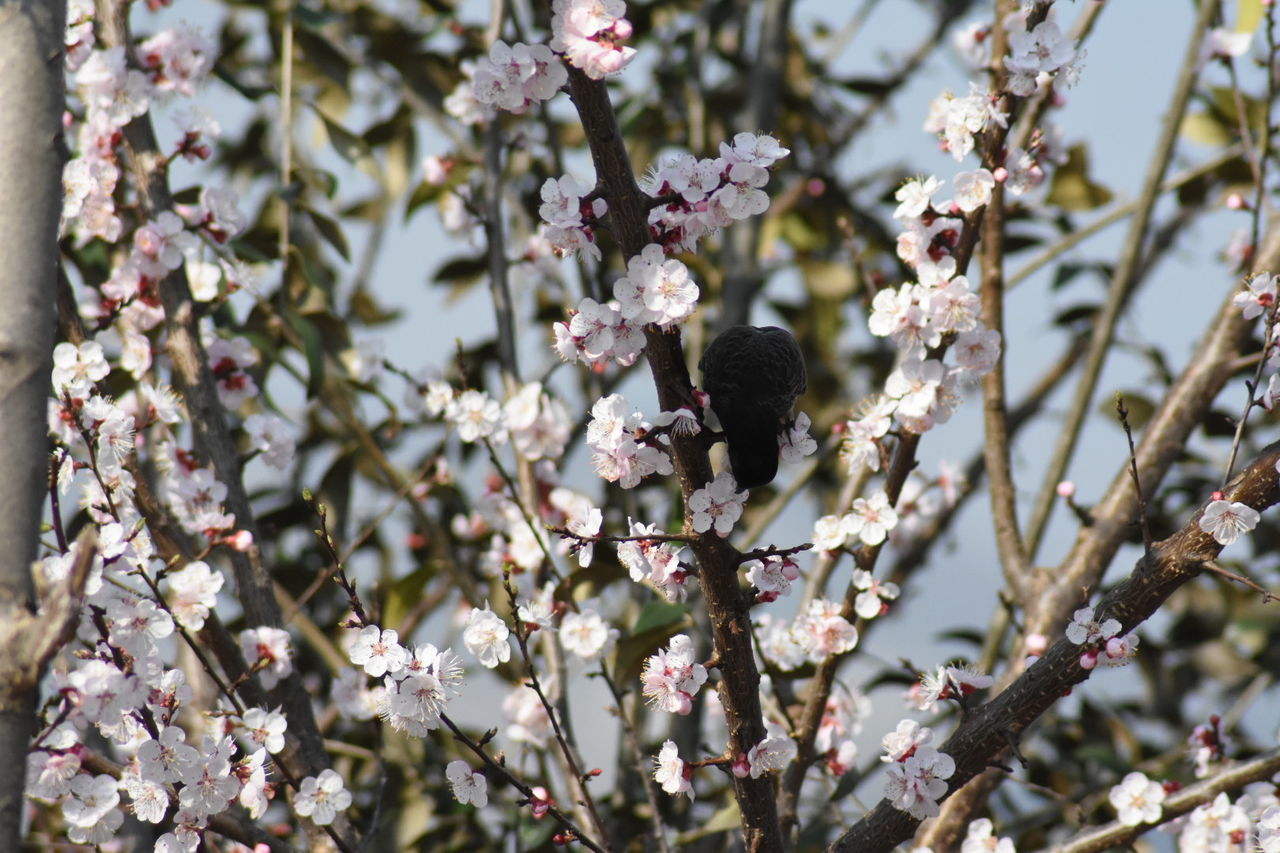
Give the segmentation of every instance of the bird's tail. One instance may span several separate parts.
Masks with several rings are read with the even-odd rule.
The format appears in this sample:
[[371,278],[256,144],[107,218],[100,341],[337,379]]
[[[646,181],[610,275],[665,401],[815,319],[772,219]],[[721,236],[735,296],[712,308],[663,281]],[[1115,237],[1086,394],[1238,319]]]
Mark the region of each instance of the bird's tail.
[[773,480],[777,473],[779,454],[776,425],[765,423],[752,428],[734,430],[726,433],[726,440],[731,468],[739,489],[749,489],[767,484]]

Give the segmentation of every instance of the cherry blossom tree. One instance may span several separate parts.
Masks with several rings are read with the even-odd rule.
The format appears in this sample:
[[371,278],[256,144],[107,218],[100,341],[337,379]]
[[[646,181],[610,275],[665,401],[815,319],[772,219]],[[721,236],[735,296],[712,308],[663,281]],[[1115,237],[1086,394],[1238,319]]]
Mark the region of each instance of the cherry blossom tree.
[[[1090,75],[1089,50],[1127,10],[1099,2],[955,2],[920,11],[871,77],[844,68],[877,4],[802,14],[800,4],[577,0],[474,8],[448,0],[201,4],[74,0],[0,6],[0,64],[17,70],[0,102],[3,269],[5,386],[4,749],[22,773],[5,782],[0,835],[11,846],[255,851],[582,847],[591,850],[1101,850],[1164,831],[1184,850],[1280,850],[1280,743],[1275,729],[1274,504],[1280,501],[1280,443],[1267,443],[1280,384],[1274,111],[1280,64],[1272,2],[1200,0],[1177,20],[1179,46],[1129,44],[1130,62],[1177,61],[1175,77],[1133,74],[1113,96],[1167,101],[1138,175],[1113,191],[1090,170],[1089,153],[1116,141],[1072,108]],[[854,157],[885,133],[914,134],[945,155],[921,167],[906,147],[872,169]],[[724,450],[755,380],[767,389],[765,458],[755,441]],[[697,368],[711,342],[759,339],[773,350],[714,349],[707,382]],[[964,573],[963,590],[938,597],[948,571]]]

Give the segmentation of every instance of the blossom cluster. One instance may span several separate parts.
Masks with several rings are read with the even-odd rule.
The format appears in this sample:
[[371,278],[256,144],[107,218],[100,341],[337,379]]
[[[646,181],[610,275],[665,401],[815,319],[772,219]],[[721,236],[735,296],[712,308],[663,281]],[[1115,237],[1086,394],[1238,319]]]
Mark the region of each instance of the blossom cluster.
[[[160,609],[153,600],[128,594],[115,583],[104,586],[96,582],[93,596],[105,610],[101,620],[107,631],[98,640],[98,653],[71,670],[55,670],[54,682],[65,704],[58,723],[41,734],[41,746],[30,753],[28,763],[28,792],[34,799],[60,803],[73,842],[105,845],[121,826],[120,791],[128,795],[132,812],[141,820],[160,824],[175,805],[174,831],[166,834],[177,841],[194,843],[210,818],[238,802],[254,819],[262,815],[275,790],[267,780],[268,756],[284,750],[287,721],[281,712],[252,707],[226,717],[225,723],[213,718],[198,747],[187,744],[187,732],[174,719],[193,694],[181,671],[164,667],[157,642],[174,633],[176,617],[184,627],[203,621],[204,615]],[[83,772],[83,730],[91,725],[129,757],[119,778]],[[263,646],[263,673],[279,663],[277,672],[288,672],[289,649],[285,632],[264,628],[244,631],[241,646]],[[90,644],[97,629],[86,621],[80,630],[81,639]],[[203,564],[192,564],[183,571],[199,571]]]
[[1257,525],[1260,519],[1259,512],[1246,504],[1236,501],[1228,501],[1224,499],[1221,492],[1217,492],[1201,514],[1198,523],[1200,529],[1211,535],[1219,545],[1227,546],[1238,540],[1241,535],[1250,531]]
[[406,396],[406,403],[410,408],[423,410],[430,416],[443,418],[462,442],[470,443],[487,441],[499,446],[510,441],[522,458],[534,462],[544,459],[557,459],[563,454],[571,429],[569,415],[563,404],[548,393],[540,382],[529,382],[516,388],[505,401],[500,402],[484,391],[473,389],[458,391],[442,380],[435,379],[411,386]]
[[668,647],[647,658],[644,663],[641,677],[643,694],[650,705],[657,710],[684,715],[691,712],[693,699],[708,677],[705,667],[696,661],[696,651],[691,638],[683,634],[677,634],[671,638]]
[[687,507],[692,513],[691,523],[695,532],[704,533],[713,530],[720,538],[727,538],[742,515],[749,492],[739,491],[735,479],[730,471],[720,471],[712,482],[692,493],[688,498]]
[[1234,802],[1227,792],[1221,792],[1211,801],[1203,804],[1191,811],[1179,825],[1178,849],[1190,853],[1208,853],[1212,851],[1231,851],[1258,850],[1270,853],[1280,848],[1280,799],[1276,795],[1274,783],[1257,782],[1245,786]]
[[591,189],[580,185],[572,175],[566,175],[559,178],[547,178],[540,189],[539,215],[543,222],[543,236],[554,249],[562,254],[584,251],[598,261],[603,257],[595,241],[595,227],[608,211],[608,203],[603,197],[591,197]]
[[1118,636],[1122,623],[1111,617],[1099,622],[1094,616],[1094,608],[1087,606],[1074,611],[1072,622],[1066,627],[1066,637],[1071,643],[1087,646],[1080,659],[1081,667],[1091,670],[1099,664],[1106,666],[1121,666],[1127,664],[1135,653],[1140,639],[1134,634]]
[[647,581],[670,601],[677,602],[685,600],[689,591],[687,582],[692,575],[680,557],[684,548],[676,543],[643,538],[647,535],[662,535],[656,526],[628,519],[629,535],[632,539],[618,543],[617,551],[618,557],[634,582]]
[[932,671],[923,675],[920,681],[912,686],[908,693],[908,701],[919,710],[935,713],[939,710],[939,702],[949,699],[963,703],[971,694],[989,687],[994,683],[994,678],[970,666],[948,665],[939,665]]
[[798,579],[800,575],[799,567],[792,558],[773,555],[762,559],[753,559],[742,564],[745,579],[757,590],[757,601],[763,603],[773,601],[780,597],[785,596],[790,592],[792,582]]
[[418,645],[411,651],[400,643],[395,629],[382,629],[375,625],[366,625],[356,635],[348,651],[348,659],[371,677],[383,679],[383,691],[377,696],[376,714],[393,728],[416,737],[423,737],[440,726],[440,718],[450,701],[459,695],[463,674],[462,661],[449,649],[440,650],[433,644]]
[[1023,25],[1011,25],[1009,35],[1009,55],[1002,60],[1009,75],[1006,86],[1009,92],[1023,97],[1033,95],[1038,87],[1060,78],[1070,87],[1079,77],[1085,52],[1076,48],[1054,21],[1046,19],[1028,31]]
[[498,39],[490,48],[488,55],[475,64],[472,80],[474,95],[478,102],[516,114],[524,113],[530,106],[551,98],[568,81],[567,72],[560,60],[547,45],[508,44]]
[[741,132],[734,136],[732,142],[720,142],[718,157],[699,159],[690,154],[681,154],[655,167],[646,178],[645,186],[650,195],[663,202],[650,210],[649,223],[655,240],[669,251],[694,251],[700,239],[743,219],[763,213],[769,206],[769,199],[763,188],[768,184],[770,168],[791,152],[770,135]]
[[475,61],[463,61],[462,68],[465,79],[444,103],[448,112],[466,123],[477,123],[490,117],[495,109],[522,115],[532,106],[550,99],[569,82],[564,61],[582,70],[587,76],[598,80],[620,71],[635,56],[635,50],[622,44],[631,34],[631,24],[623,17],[626,5],[622,0],[554,0],[550,44],[507,43],[501,40],[494,41],[486,55]]
[[[966,276],[957,272],[954,254],[965,222],[958,215],[972,213],[989,202],[994,188],[1001,183],[1012,194],[1021,194],[1044,181],[1043,161],[1061,162],[1062,155],[1041,133],[1034,137],[1029,150],[1014,148],[1004,153],[1000,166],[959,173],[953,177],[953,198],[941,202],[933,197],[945,183],[934,176],[907,181],[895,194],[899,204],[893,215],[904,225],[896,246],[901,260],[915,270],[918,280],[883,289],[874,296],[869,324],[873,334],[891,339],[901,349],[901,361],[886,383],[883,395],[874,399],[863,416],[849,421],[843,452],[851,467],[866,465],[878,469],[881,438],[887,433],[895,416],[904,430],[920,434],[948,420],[959,400],[959,384],[992,371],[1000,355],[1000,332],[986,328],[979,318],[980,304]],[[972,83],[968,96],[956,96],[947,90],[932,102],[924,130],[938,134],[945,149],[959,162],[974,150],[978,136],[1008,127],[1009,116],[1000,107],[1000,96]],[[1017,31],[1010,38],[1011,54],[1006,60],[1016,92],[1024,94],[1024,77],[1034,86],[1037,76],[1060,71],[1074,77],[1076,53],[1052,22],[1043,22],[1027,33],[1014,15],[1009,25]],[[954,355],[955,365],[944,363],[944,350]]]
[[927,744],[932,738],[932,731],[910,720],[902,720],[893,733],[886,735],[882,742],[886,752],[880,760],[888,764],[884,795],[893,807],[919,820],[938,815],[940,799],[947,793],[947,781],[956,770],[952,757]]
[[758,778],[767,773],[782,770],[797,756],[797,745],[783,727],[770,720],[765,720],[766,737],[751,747],[746,754],[737,758],[731,767],[734,775],[740,778]]
[[755,617],[758,626],[759,646],[764,656],[785,671],[793,670],[806,662],[817,663],[828,657],[849,652],[858,644],[858,632],[855,626],[841,614],[841,604],[824,598],[816,598],[808,603],[791,622],[775,622],[766,614]]
[[1161,805],[1167,793],[1161,784],[1151,780],[1143,773],[1135,771],[1127,774],[1119,784],[1109,790],[1109,800],[1117,812],[1118,821],[1128,826],[1137,826],[1143,823],[1158,823],[1162,813]]
[[686,794],[692,799],[695,795],[691,782],[693,769],[680,759],[677,746],[672,740],[665,740],[659,754],[654,760],[654,778],[665,792],[673,795]]
[[971,822],[967,828],[966,837],[961,845],[960,853],[1016,853],[1016,849],[1011,838],[997,836],[992,821],[987,818],[981,818]]
[[854,500],[851,511],[840,516],[828,515],[819,518],[815,524],[813,539],[815,547],[825,550],[835,550],[849,545],[856,540],[868,546],[881,545],[898,523],[898,515],[889,502],[887,494],[879,489],[868,498],[860,497]]
[[871,714],[871,702],[858,691],[837,683],[826,702],[814,741],[815,750],[825,757],[825,767],[835,777],[841,777],[851,769],[858,754],[858,748],[854,738],[861,734],[865,721]]
[[[633,364],[645,345],[644,326],[652,324],[662,329],[672,329],[689,317],[697,306],[698,287],[690,278],[688,268],[678,259],[667,258],[659,245],[651,244],[629,260],[627,273],[616,281],[613,288],[614,298],[605,304],[588,297],[583,299],[567,322],[555,323],[555,350],[567,361],[579,360],[596,369],[601,369],[611,360],[622,366]],[[547,232],[549,237],[572,234],[583,235],[583,246],[594,249],[591,236],[567,219],[562,219]],[[544,198],[549,194],[544,185]]]
[[647,422],[641,412],[632,409],[626,398],[619,394],[611,394],[595,402],[591,410],[592,418],[587,427],[587,443],[592,451],[592,463],[596,473],[609,482],[616,482],[624,488],[634,488],[644,476],[655,473],[665,475],[672,473],[674,469],[669,455],[664,448],[670,440],[665,433],[651,434],[654,426]]
[[622,0],[554,0],[553,6],[551,49],[563,54],[570,63],[581,70],[590,78],[598,80],[618,72],[634,58],[635,50],[622,44],[633,34],[631,24],[623,17],[627,8]]

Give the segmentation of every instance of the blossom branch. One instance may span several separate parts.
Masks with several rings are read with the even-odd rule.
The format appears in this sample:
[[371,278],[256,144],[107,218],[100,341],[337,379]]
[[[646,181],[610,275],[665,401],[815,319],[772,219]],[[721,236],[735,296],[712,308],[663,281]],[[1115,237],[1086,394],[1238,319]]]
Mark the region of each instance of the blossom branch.
[[1131,847],[1134,840],[1159,825],[1166,824],[1190,812],[1199,806],[1212,802],[1219,793],[1236,791],[1251,783],[1270,779],[1280,768],[1280,749],[1274,749],[1247,761],[1237,762],[1194,784],[1168,795],[1162,803],[1159,824],[1129,825],[1116,821],[1082,830],[1070,838],[1052,847],[1042,849],[1039,853],[1099,853],[1106,850]]
[[608,670],[603,660],[600,661],[600,676],[607,686],[614,701],[617,716],[622,726],[627,745],[635,765],[635,771],[642,781],[646,797],[650,810],[650,819],[655,840],[661,853],[669,853],[659,800],[658,788],[650,770],[650,761],[641,749],[638,735],[632,721],[626,712],[624,697],[615,680]]
[[546,530],[568,539],[572,539],[582,544],[606,542],[616,543],[623,542],[672,542],[689,543],[697,539],[696,535],[682,534],[651,533],[632,535],[615,535],[605,534],[587,535],[574,532],[563,526],[557,526],[547,525]]
[[[1005,384],[1006,347],[1002,345],[991,371],[982,377],[984,438],[984,457],[991,503],[991,514],[1000,562],[1007,585],[1022,596],[1028,583],[1029,559],[1027,547],[1019,528],[1015,486],[1010,460],[1011,449],[1008,406]],[[982,272],[980,288],[983,324],[999,333],[1002,340],[1009,340],[1004,318],[1005,284],[1004,280],[1005,224],[1004,186],[997,182],[983,211],[980,259]],[[991,168],[1002,155],[1003,140],[996,139],[994,145],[984,146],[983,164]],[[1005,28],[997,21],[992,53],[998,57],[1004,56]],[[1003,82],[1003,74],[998,74],[998,81]],[[998,11],[998,19],[1006,13]]]
[[[715,649],[721,663],[720,695],[728,723],[729,747],[736,755],[744,755],[766,735],[759,695],[760,676],[754,660],[747,601],[738,583],[736,550],[710,530],[689,544],[700,566],[700,577],[711,623]],[[598,180],[608,195],[610,228],[626,259],[636,256],[650,241],[647,197],[638,187],[605,84],[571,67],[569,71],[570,92],[586,134]],[[645,329],[646,353],[662,410],[674,412],[683,407],[697,411],[679,333],[664,333],[651,327]],[[770,778],[746,776],[733,781],[748,850],[769,853],[783,849]],[[686,530],[692,525],[687,498],[713,480],[710,459],[701,437],[674,434],[671,446],[673,461],[686,501]]]
[[[808,768],[817,757],[814,746],[826,704],[834,683],[836,671],[847,655],[831,655],[819,664],[807,689],[804,707],[800,715],[800,726],[794,737],[797,744],[797,756],[785,773],[778,798],[784,830],[789,833],[796,825],[799,794]],[[916,455],[921,435],[904,430],[899,439],[887,471],[884,489],[890,507],[896,504],[908,476],[916,464]],[[954,251],[957,274],[964,274],[969,267],[982,227],[984,207],[966,214]],[[878,545],[861,545],[854,554],[856,567],[868,572],[873,571],[883,547],[882,543]],[[984,132],[983,150],[1000,151],[1008,129],[998,127]],[[855,604],[859,590],[849,582],[841,607],[841,616],[850,620],[856,615]],[[929,351],[929,357],[940,358],[947,345],[945,338],[942,346]],[[867,475],[863,472],[854,475],[852,479]]]
[[804,543],[800,545],[783,548],[769,547],[745,552],[740,555],[740,562],[744,563],[749,561],[766,559],[772,557],[787,557],[810,550],[814,547],[812,543]]
[[331,567],[322,571],[322,575],[331,575],[343,590],[361,627],[371,624],[370,618],[366,612],[354,583],[347,577],[342,557],[327,527],[327,510],[325,506],[314,499],[310,491],[306,490],[303,495],[303,500],[317,517],[319,526],[314,532],[329,555]]
[[[586,776],[582,772],[575,745],[571,744],[561,723],[561,714],[544,690],[528,647],[529,631],[523,620],[519,619],[517,613],[517,618],[513,619],[518,646],[525,664],[529,680],[525,685],[535,692],[552,726],[555,738],[568,771],[570,791],[576,790],[595,830],[607,849],[612,849],[608,841],[607,831],[597,809],[593,798],[585,783]],[[504,573],[503,582],[513,615],[518,609],[516,591],[510,580],[510,573]]]
[[1130,472],[1134,486],[1138,513],[1138,519],[1143,537],[1144,553],[1150,552],[1152,544],[1152,539],[1148,517],[1146,499],[1143,493],[1136,457],[1132,430],[1129,420],[1129,413],[1124,404],[1123,395],[1116,393],[1116,405],[1117,413],[1127,440],[1130,468]]
[[[1250,329],[1229,293],[1177,380],[1147,423],[1136,451],[1137,468],[1144,473],[1148,488],[1156,488],[1177,459],[1187,439],[1235,370],[1236,361]],[[1043,589],[1027,610],[1027,632],[1050,633],[1063,623],[1077,602],[1079,589],[1094,587],[1126,536],[1137,508],[1136,495],[1127,463],[1116,475],[1091,514],[1093,524],[1081,528],[1072,549],[1058,570],[1045,576]],[[1271,223],[1264,245],[1255,260],[1255,270],[1268,270],[1280,262],[1280,221]]]
[[[1082,665],[1081,646],[1063,637],[992,700],[972,711],[939,749],[954,758],[956,771],[948,781],[950,795],[986,768],[1008,747],[1008,738],[1018,736],[1075,685],[1087,680],[1093,670]],[[1154,544],[1150,553],[1139,559],[1130,575],[1105,595],[1095,610],[1096,618],[1116,619],[1120,624],[1119,635],[1127,634],[1153,614],[1173,592],[1202,572],[1205,563],[1214,559],[1224,547],[1198,525],[1205,507],[1201,507],[1176,534]],[[828,848],[835,853],[843,851],[888,851],[911,836],[919,821],[884,801]],[[1280,502],[1280,483],[1274,474],[1280,458],[1280,441],[1265,448],[1225,490],[1229,498],[1261,511]]]
[[[1027,547],[1019,528],[1015,486],[1010,461],[1011,447],[1005,381],[1007,346],[1001,346],[991,370],[982,377],[984,440],[984,456],[997,549],[1006,584],[1020,594],[1028,583],[1029,559]],[[980,261],[981,267],[980,289],[982,322],[986,327],[999,333],[1003,341],[1009,340],[1004,318],[1005,195],[1003,182],[996,182],[982,211]],[[1004,64],[1009,37],[1005,23],[1015,10],[1014,4],[1006,1],[996,3],[996,18],[993,28],[991,50],[992,57],[991,72],[993,92],[1005,92],[1008,78]],[[1005,134],[996,133],[982,139],[982,162],[991,171],[1005,164]],[[1041,3],[1034,8],[1025,25],[1028,31],[1047,13],[1047,4]],[[1013,96],[1005,95],[1003,101],[1012,107]]]
[[[273,853],[296,853],[296,848],[250,821],[243,820],[229,812],[225,811],[208,816],[208,828],[218,834],[249,847],[264,845]],[[126,768],[91,749],[85,748],[81,754],[82,766],[94,773],[108,775],[117,780],[122,778]],[[164,791],[171,805],[178,804],[178,795],[171,785],[164,785]]]
[[[174,381],[188,408],[196,452],[212,465],[218,479],[227,486],[227,506],[235,516],[237,526],[254,534],[254,542],[259,541],[226,411],[220,401],[198,327],[199,320],[184,267],[171,270],[159,287],[168,338],[166,348],[172,364]],[[122,128],[127,164],[136,186],[143,211],[152,216],[172,208],[173,199],[149,114],[143,113]],[[308,695],[297,672],[284,677],[274,696],[283,707],[300,746],[284,760],[298,762],[292,770],[296,776],[312,776],[330,765]],[[282,627],[282,612],[273,591],[272,580],[260,561],[235,550],[229,555],[246,619],[256,626]],[[97,20],[102,43],[132,51],[128,19],[131,4],[122,0],[97,0]],[[351,833],[350,827],[340,818],[342,836]]]
[[[464,732],[445,714],[440,714],[440,719],[449,728],[456,740],[467,748],[491,770],[531,800],[538,799],[533,788],[508,771],[505,765],[491,757],[484,746],[497,731],[491,731],[479,742],[475,741]],[[553,804],[547,804],[547,813],[554,819],[582,845],[595,853],[606,853],[606,849],[587,835],[565,814]]]

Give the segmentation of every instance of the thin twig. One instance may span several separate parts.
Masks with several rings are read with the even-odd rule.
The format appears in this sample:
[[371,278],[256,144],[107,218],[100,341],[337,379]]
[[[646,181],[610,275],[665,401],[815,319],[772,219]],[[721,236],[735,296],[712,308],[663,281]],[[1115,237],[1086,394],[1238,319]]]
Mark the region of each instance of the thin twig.
[[589,543],[610,542],[674,542],[687,543],[695,540],[697,535],[685,534],[651,533],[631,535],[611,535],[607,534],[587,535],[576,533],[563,526],[556,526],[548,525],[545,530],[559,535],[564,538],[570,538],[585,544]]
[[1116,397],[1116,410],[1126,437],[1128,446],[1130,471],[1137,499],[1139,523],[1142,531],[1145,555],[1151,553],[1152,539],[1148,517],[1146,499],[1141,485],[1132,430],[1129,420],[1129,412],[1124,404],[1123,395],[1117,392]]
[[[537,798],[532,788],[510,772],[504,764],[492,758],[484,748],[484,745],[496,731],[489,732],[482,742],[477,742],[464,733],[447,715],[441,713],[440,718],[453,734],[456,739],[480,759],[486,766],[529,799]],[[575,840],[596,853],[606,853],[606,849],[587,835],[563,812],[553,804],[548,804],[547,813],[569,832]]]
[[[576,787],[593,825],[606,849],[612,849],[608,839],[607,831],[589,790],[584,783],[585,778],[578,760],[575,746],[570,744],[563,728],[559,713],[544,691],[528,646],[529,631],[523,621],[516,617],[513,621],[518,645],[525,663],[529,680],[525,685],[535,692],[551,724],[554,736],[569,770],[571,790]],[[515,588],[511,583],[509,573],[504,573],[503,584],[508,596],[512,613],[516,613],[518,606]]]
[[783,548],[769,547],[745,552],[740,556],[743,563],[754,560],[761,560],[773,557],[781,557],[786,558],[805,551],[810,550],[815,546],[811,543],[804,543],[800,545]]
[[1262,595],[1264,604],[1274,600],[1280,600],[1280,596],[1275,595],[1246,576],[1231,571],[1222,566],[1215,561],[1210,560],[1202,564],[1203,569],[1227,580],[1241,584]]
[[636,771],[642,780],[646,798],[649,804],[654,837],[661,853],[669,853],[661,811],[657,786],[650,769],[648,760],[640,748],[639,737],[632,722],[627,716],[622,693],[613,678],[609,673],[603,659],[600,663],[600,676],[608,688],[614,700],[617,713],[628,746],[636,763]]

